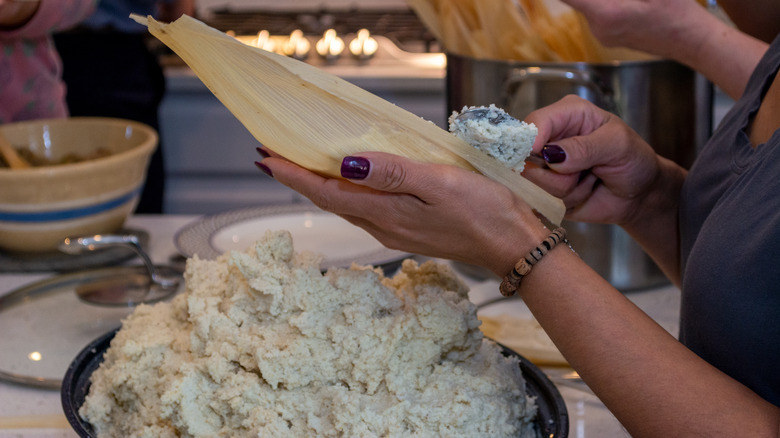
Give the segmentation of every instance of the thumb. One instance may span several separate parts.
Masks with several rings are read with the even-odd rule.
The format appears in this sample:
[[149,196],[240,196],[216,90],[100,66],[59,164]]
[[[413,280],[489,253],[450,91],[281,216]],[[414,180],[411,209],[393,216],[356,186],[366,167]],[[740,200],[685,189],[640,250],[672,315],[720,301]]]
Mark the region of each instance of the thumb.
[[431,172],[430,166],[436,165],[421,163],[401,156],[380,152],[366,152],[347,157],[342,160],[341,169],[341,176],[356,184],[366,186],[383,192],[418,194],[432,183],[430,176]]
[[541,153],[542,157],[550,169],[559,174],[571,174],[580,172],[589,169],[591,165],[587,150],[587,146],[582,144],[582,138],[570,138],[558,140],[554,143],[547,144],[542,148]]
[[541,154],[549,167],[559,173],[569,174],[606,166],[610,167],[622,163],[632,156],[632,146],[640,140],[628,130],[617,124],[606,124],[585,135],[563,138],[547,144],[542,149]]

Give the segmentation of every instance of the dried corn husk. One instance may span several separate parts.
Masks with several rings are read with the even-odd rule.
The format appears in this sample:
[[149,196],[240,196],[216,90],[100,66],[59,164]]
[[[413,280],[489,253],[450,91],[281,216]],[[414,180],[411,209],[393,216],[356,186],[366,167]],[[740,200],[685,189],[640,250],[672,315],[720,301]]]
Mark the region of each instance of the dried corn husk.
[[169,24],[160,23],[150,17],[132,17],[148,27],[150,32],[180,56],[214,94],[241,122],[258,141],[290,160],[310,170],[333,177],[339,177],[342,157],[369,150],[387,152],[426,162],[456,165],[471,170],[476,170],[510,188],[550,221],[559,225],[564,213],[563,203],[521,176],[432,123],[398,107],[348,82],[305,63],[243,44],[235,39],[188,16],[184,16]]
[[603,46],[592,33],[583,15],[558,0],[407,0],[407,4],[411,7],[448,53],[479,59],[540,62],[589,62],[594,63],[627,60],[642,60],[652,58],[648,54],[625,48],[612,48]]
[[485,336],[510,348],[538,366],[565,366],[569,365],[567,361],[535,318],[522,318],[506,314],[499,314],[494,316],[478,315],[482,323],[480,328]]

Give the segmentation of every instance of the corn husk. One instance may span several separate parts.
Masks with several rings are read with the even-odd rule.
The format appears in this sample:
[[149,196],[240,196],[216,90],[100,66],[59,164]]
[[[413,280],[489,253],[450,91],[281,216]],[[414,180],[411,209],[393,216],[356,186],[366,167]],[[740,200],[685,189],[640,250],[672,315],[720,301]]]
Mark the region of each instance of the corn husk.
[[568,362],[563,356],[538,322],[533,317],[523,318],[501,313],[497,315],[491,316],[479,314],[479,318],[482,323],[480,329],[485,336],[510,348],[538,366],[569,366]]
[[243,44],[235,39],[186,15],[171,23],[165,24],[148,17],[132,16],[137,21],[146,25],[151,33],[180,56],[211,91],[239,120],[259,142],[297,164],[321,174],[339,178],[342,157],[366,151],[382,151],[425,162],[455,165],[470,170],[476,170],[508,187],[551,222],[559,225],[565,210],[562,202],[513,171],[432,123],[394,105],[344,80],[300,61]]
[[605,47],[596,39],[583,15],[559,0],[407,0],[406,2],[440,43],[446,52],[472,58],[511,61],[542,62],[585,62],[596,63],[627,60],[644,60],[653,58],[648,54],[623,47]]

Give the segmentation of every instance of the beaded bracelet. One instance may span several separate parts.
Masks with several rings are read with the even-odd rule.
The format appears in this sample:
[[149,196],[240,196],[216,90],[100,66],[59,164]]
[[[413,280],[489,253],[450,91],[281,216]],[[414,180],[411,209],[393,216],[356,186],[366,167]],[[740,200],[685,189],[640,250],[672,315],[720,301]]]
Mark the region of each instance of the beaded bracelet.
[[528,274],[531,270],[532,266],[539,262],[545,254],[555,247],[560,242],[565,242],[571,249],[571,246],[566,238],[566,230],[560,226],[552,232],[541,244],[529,252],[527,256],[519,260],[514,267],[501,283],[499,289],[503,296],[511,296],[515,294],[521,282],[522,278]]

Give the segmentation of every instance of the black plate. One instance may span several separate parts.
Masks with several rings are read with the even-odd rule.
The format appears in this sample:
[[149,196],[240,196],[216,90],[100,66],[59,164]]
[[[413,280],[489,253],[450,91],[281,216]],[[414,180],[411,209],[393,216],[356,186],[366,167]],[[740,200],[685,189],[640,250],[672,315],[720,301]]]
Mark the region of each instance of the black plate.
[[[91,343],[81,351],[71,364],[64,377],[61,389],[61,400],[64,412],[70,424],[81,438],[91,438],[95,436],[92,426],[78,415],[78,410],[83,403],[90,387],[90,376],[99,366],[102,361],[103,357],[118,329],[102,336]],[[514,356],[520,358],[520,367],[526,382],[526,389],[528,394],[535,397],[538,408],[538,413],[536,423],[542,438],[568,438],[569,420],[565,402],[556,387],[541,370],[520,355],[499,343],[505,356]]]

